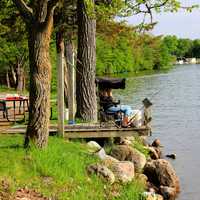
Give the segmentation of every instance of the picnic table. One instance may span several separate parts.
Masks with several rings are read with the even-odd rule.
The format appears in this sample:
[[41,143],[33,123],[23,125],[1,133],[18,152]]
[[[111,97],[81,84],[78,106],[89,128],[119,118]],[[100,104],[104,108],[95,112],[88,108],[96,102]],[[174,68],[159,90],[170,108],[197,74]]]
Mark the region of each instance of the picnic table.
[[5,103],[6,108],[8,106],[6,105],[10,102],[14,103],[13,104],[13,112],[14,122],[16,122],[16,103],[19,102],[19,114],[21,114],[21,106],[23,109],[23,113],[25,116],[25,109],[26,105],[28,109],[29,106],[28,97],[24,96],[15,95],[11,95],[11,96],[0,97],[0,101],[6,102]]

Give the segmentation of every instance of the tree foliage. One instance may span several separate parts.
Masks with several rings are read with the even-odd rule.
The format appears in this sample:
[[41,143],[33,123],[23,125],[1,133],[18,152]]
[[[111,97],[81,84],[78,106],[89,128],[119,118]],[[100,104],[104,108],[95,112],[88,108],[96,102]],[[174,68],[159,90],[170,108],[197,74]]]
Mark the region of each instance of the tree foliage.
[[[23,24],[18,12],[16,10],[11,1],[2,0],[0,3],[0,59],[0,69],[3,75],[5,72],[9,74],[9,81],[11,84],[11,86],[15,87],[21,90],[23,86],[23,83],[18,80],[23,80],[25,77],[25,71],[27,71],[27,62],[28,58],[27,43],[27,37],[24,24]],[[17,86],[22,85],[19,87]]]
[[109,22],[111,23],[107,23],[107,27],[103,28],[102,24],[98,24],[97,29],[97,74],[106,73],[112,73],[135,72],[145,70],[162,69],[168,67],[173,59],[173,57],[168,50],[164,43],[164,40],[160,37],[155,37],[151,35],[147,34],[140,34],[135,31],[135,28],[123,23]]

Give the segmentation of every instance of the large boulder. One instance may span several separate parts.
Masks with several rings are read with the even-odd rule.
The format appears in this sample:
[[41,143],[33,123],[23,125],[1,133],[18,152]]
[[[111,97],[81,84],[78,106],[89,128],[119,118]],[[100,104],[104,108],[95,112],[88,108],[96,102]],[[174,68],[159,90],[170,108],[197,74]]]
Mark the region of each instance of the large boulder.
[[148,177],[146,175],[139,173],[135,175],[138,177],[136,177],[139,181],[140,179],[140,183],[141,182],[146,186],[147,185]]
[[114,163],[119,162],[119,161],[111,156],[107,155],[106,155],[102,161],[102,164],[109,168],[110,167],[114,164]]
[[134,163],[135,169],[136,172],[140,171],[144,166],[146,162],[146,157],[142,153],[135,149],[127,145],[116,145],[111,151],[111,156],[115,158],[120,161],[130,161]]
[[160,157],[161,155],[162,154],[158,152],[158,148],[152,147],[145,147],[145,150],[146,148],[149,152],[149,154],[152,160],[153,159],[154,160],[162,158]]
[[106,157],[107,156],[105,151],[104,148],[101,148],[100,150],[95,153],[95,154],[100,160],[104,160]]
[[[153,160],[149,162],[147,162],[144,168],[144,174],[146,174],[148,178],[148,180],[161,190],[164,187],[174,188],[174,192],[164,192],[171,195],[169,195],[170,196],[164,199],[173,199],[179,193],[180,189],[179,179],[178,178],[173,168],[170,163],[166,160],[162,159],[157,159],[159,160]],[[163,191],[162,194],[164,193]],[[166,194],[165,196],[167,196]]]
[[94,153],[98,152],[102,147],[96,142],[94,141],[89,141],[87,144],[87,145],[89,152]]
[[160,147],[154,147],[155,150],[160,160],[160,158],[163,158],[162,151]]
[[173,187],[161,186],[160,189],[160,193],[163,195],[164,199],[171,200],[175,200],[176,198],[176,189]]
[[120,162],[116,162],[112,164],[111,169],[111,170],[114,174],[116,179],[121,182],[124,183],[131,182],[133,179],[135,175],[134,166],[134,164],[132,162],[128,161],[118,161]]
[[162,147],[161,143],[159,139],[155,139],[152,144],[153,147]]
[[129,136],[127,137],[123,137],[115,138],[114,144],[115,143],[117,145],[129,145],[134,144],[132,143],[136,140],[135,139],[133,136]]
[[87,171],[89,175],[94,174],[100,177],[107,182],[111,183],[112,185],[115,181],[115,177],[112,171],[105,166],[100,164],[92,164],[87,167]]

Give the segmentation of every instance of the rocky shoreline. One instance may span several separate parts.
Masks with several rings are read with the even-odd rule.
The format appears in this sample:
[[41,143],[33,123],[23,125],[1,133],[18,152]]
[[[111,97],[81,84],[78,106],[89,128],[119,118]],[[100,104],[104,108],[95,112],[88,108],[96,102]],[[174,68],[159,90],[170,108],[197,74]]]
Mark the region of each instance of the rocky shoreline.
[[[108,154],[105,149],[98,144],[97,142],[93,141],[88,142],[87,144],[89,152],[100,159],[100,162],[93,164],[89,165],[86,169],[89,175],[95,174],[101,178],[105,181],[113,184],[117,182],[121,184],[125,184],[133,181],[136,177],[144,183],[146,191],[141,195],[141,200],[175,200],[180,191],[180,185],[179,180],[172,166],[168,160],[163,159],[160,140],[156,139],[152,144],[148,144],[145,137],[140,137],[140,141],[143,145],[143,149],[148,152],[147,155],[136,149],[133,144],[136,138],[133,137],[129,137],[125,138],[121,138],[114,142]],[[171,154],[166,156],[175,159],[176,158],[176,154]]]

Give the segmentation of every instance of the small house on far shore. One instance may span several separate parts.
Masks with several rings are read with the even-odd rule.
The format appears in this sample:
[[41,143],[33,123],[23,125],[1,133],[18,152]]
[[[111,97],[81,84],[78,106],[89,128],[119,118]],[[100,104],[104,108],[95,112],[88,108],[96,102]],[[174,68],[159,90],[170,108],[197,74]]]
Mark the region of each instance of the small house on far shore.
[[197,59],[195,58],[186,58],[187,63],[190,64],[196,64],[197,63]]

